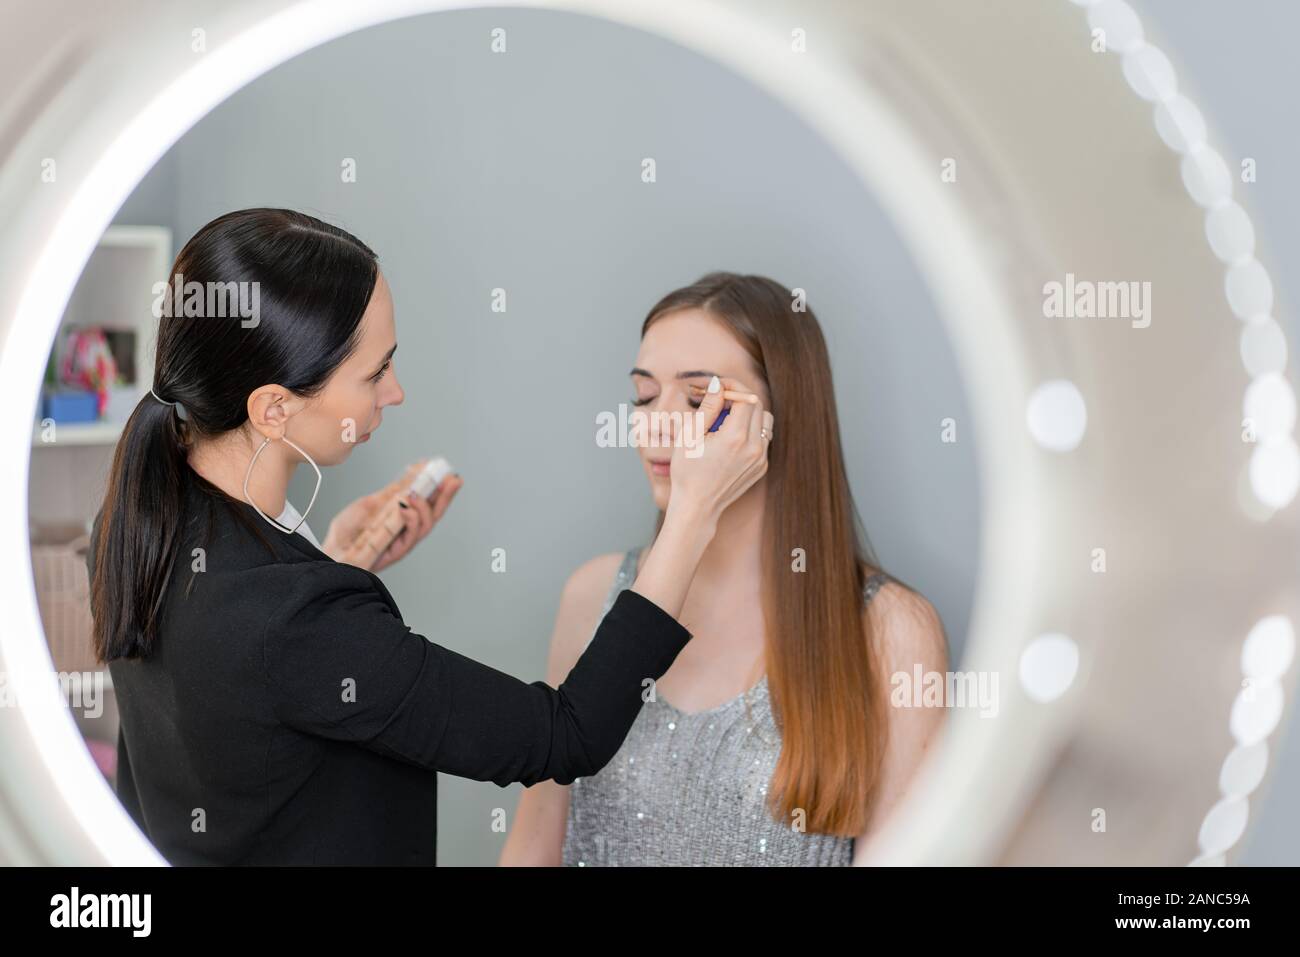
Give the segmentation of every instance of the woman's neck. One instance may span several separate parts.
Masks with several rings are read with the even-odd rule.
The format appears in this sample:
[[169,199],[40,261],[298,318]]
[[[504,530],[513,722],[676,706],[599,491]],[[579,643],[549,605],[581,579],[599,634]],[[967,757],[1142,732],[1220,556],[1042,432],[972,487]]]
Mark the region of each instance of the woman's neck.
[[[252,437],[241,428],[226,435],[197,443],[191,450],[188,459],[191,468],[206,480],[236,500],[245,501],[244,482],[253,456],[262,442],[262,436]],[[272,517],[278,517],[284,510],[288,486],[299,461],[283,456],[283,443],[272,442],[262,452],[248,479],[248,493],[261,511]]]
[[703,555],[692,587],[701,587],[712,592],[734,587],[749,588],[760,582],[765,492],[765,482],[760,480],[724,511],[718,520],[715,534]]

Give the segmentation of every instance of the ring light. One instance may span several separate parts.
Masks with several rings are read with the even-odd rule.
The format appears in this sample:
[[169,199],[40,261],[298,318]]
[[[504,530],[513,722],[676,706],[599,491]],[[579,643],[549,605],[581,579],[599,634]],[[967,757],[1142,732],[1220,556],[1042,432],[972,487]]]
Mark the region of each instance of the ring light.
[[[1248,214],[1233,198],[1234,177],[1164,55],[1122,0],[1006,0],[993,15],[975,5],[916,0],[757,5],[739,0],[538,0],[510,5],[589,15],[656,34],[719,62],[785,104],[839,152],[880,200],[928,283],[956,345],[982,456],[983,553],[967,658],[960,667],[1002,675],[998,718],[955,710],[909,801],[870,854],[879,863],[1221,863],[1247,825],[1248,796],[1265,777],[1268,738],[1284,711],[1300,591],[1289,572],[1300,534],[1291,502],[1300,479],[1293,391],[1285,375],[1286,347]],[[22,706],[0,711],[0,861],[23,864],[162,863],[93,766],[54,688],[31,579],[26,487],[35,396],[61,314],[99,236],[145,173],[193,124],[240,88],[299,53],[365,27],[423,13],[490,5],[467,0],[268,0],[177,4],[148,0],[110,11],[53,0],[14,16],[15,53],[0,66],[12,97],[0,120],[6,146],[0,181],[6,228],[0,239],[0,382],[15,413],[0,419],[0,444],[18,454],[0,476],[0,546],[12,571],[0,584],[8,625],[0,634],[0,665]],[[1048,283],[1150,282],[1150,324],[1047,314]],[[207,53],[192,53],[187,40],[197,23],[207,32]],[[56,182],[40,182],[43,161],[57,161]]]

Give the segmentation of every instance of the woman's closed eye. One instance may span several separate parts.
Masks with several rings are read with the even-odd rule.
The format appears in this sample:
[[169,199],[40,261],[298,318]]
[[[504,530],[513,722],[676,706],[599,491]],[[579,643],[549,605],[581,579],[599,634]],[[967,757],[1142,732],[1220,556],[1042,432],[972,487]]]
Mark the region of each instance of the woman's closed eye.
[[391,365],[392,360],[390,359],[384,363],[384,364],[375,375],[371,377],[371,382],[379,382],[387,372]]
[[[643,398],[634,398],[631,403],[634,406],[643,406],[645,405],[657,397],[658,396],[650,396]],[[688,398],[687,403],[693,408],[698,409],[701,403],[692,399]]]

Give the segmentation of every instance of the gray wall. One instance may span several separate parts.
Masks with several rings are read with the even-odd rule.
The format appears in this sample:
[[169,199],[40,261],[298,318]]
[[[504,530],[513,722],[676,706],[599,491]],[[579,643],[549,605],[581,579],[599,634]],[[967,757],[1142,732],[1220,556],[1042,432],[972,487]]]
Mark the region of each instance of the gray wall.
[[[640,318],[658,295],[714,267],[759,272],[807,288],[831,343],[842,426],[857,503],[881,559],[935,601],[958,651],[966,636],[979,538],[977,455],[964,428],[956,445],[939,444],[939,419],[970,423],[953,357],[926,290],[871,197],[804,125],[725,70],[651,37],[584,18],[524,11],[474,11],[387,25],[310,52],[252,85],[208,117],[160,163],[116,219],[172,225],[179,243],[219,212],[252,204],[302,207],[351,229],[378,250],[396,298],[405,404],[345,467],[326,473],[316,528],[340,505],[386,480],[413,456],[434,452],[450,456],[468,482],[450,515],[414,557],[384,575],[415,631],[527,680],[540,678],[560,587],[570,570],[592,555],[642,542],[654,517],[633,452],[595,448],[593,416],[623,401]],[[1291,277],[1278,267],[1300,250],[1300,191],[1290,173],[1300,149],[1290,101],[1300,70],[1288,46],[1300,23],[1297,8],[1267,0],[1132,0],[1212,123],[1226,158],[1257,157],[1261,178],[1243,190],[1284,298]],[[502,840],[487,827],[492,807],[513,808],[519,791],[442,777],[441,863],[492,863]],[[1300,860],[1300,833],[1289,811],[1300,802],[1300,738],[1291,730],[1274,741],[1280,768],[1256,815],[1242,863],[1275,864]],[[509,54],[488,53],[488,29],[509,30]],[[510,312],[494,315],[487,305],[492,287],[508,289]],[[509,573],[489,574],[489,550],[509,549]],[[659,183],[639,182],[641,157],[657,158]],[[340,183],[341,158],[358,159],[358,183]]]

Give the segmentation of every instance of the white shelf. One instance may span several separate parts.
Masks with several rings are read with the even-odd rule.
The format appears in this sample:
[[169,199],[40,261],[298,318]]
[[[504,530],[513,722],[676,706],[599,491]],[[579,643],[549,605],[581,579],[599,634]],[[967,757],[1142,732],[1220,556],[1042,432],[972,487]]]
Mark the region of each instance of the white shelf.
[[112,225],[107,228],[98,245],[102,247],[131,247],[144,248],[161,253],[165,259],[171,252],[171,231],[168,227],[154,226],[138,226]]
[[[110,405],[112,420],[81,423],[57,423],[53,429],[53,441],[46,441],[39,410],[32,423],[28,501],[29,519],[33,525],[83,523],[91,519],[102,502],[114,449],[121,436],[123,420],[152,383],[155,345],[158,320],[154,313],[154,284],[167,281],[173,258],[171,229],[149,225],[108,226],[89,259],[68,302],[54,342],[57,357],[69,328],[100,327],[113,332],[131,331],[136,334],[130,371],[122,370],[132,381],[115,386]],[[117,391],[124,389],[138,396],[133,400]]]
[[[60,327],[56,345],[68,327],[101,325],[111,329],[132,329],[136,334],[134,365],[138,383],[134,386],[142,397],[153,378],[153,352],[157,321],[152,312],[153,282],[166,281],[172,254],[172,236],[169,228],[160,226],[112,225],[105,230],[74,291]],[[122,422],[71,423],[56,425],[54,442],[44,441],[40,420],[33,427],[32,448],[83,447],[115,444],[121,436]]]
[[32,449],[45,449],[77,446],[114,445],[120,437],[123,427],[122,423],[96,422],[55,425],[55,442],[45,441],[43,437],[44,430],[38,423],[34,426],[32,440]]

